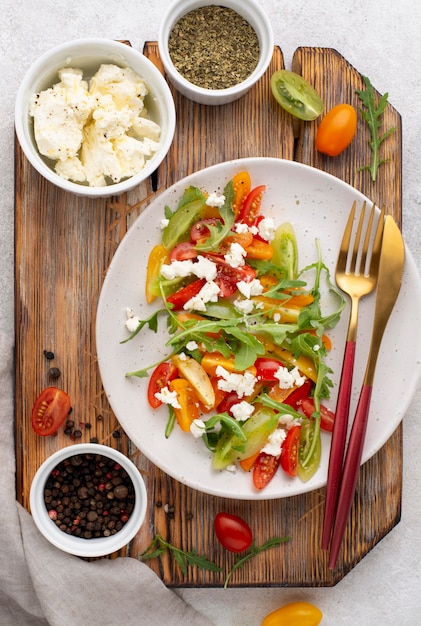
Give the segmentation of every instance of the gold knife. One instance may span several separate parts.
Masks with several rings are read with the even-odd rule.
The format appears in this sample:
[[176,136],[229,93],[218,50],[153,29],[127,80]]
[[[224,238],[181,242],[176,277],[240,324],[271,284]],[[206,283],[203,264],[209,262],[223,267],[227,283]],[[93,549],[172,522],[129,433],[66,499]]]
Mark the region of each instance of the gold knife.
[[364,378],[348,444],[343,470],[332,537],[329,561],[329,568],[334,569],[342,541],[353,499],[360,466],[368,418],[375,371],[378,355],[383,335],[400,290],[405,259],[405,248],[400,230],[392,216],[386,216],[385,220],[376,296],[376,301],[370,349]]

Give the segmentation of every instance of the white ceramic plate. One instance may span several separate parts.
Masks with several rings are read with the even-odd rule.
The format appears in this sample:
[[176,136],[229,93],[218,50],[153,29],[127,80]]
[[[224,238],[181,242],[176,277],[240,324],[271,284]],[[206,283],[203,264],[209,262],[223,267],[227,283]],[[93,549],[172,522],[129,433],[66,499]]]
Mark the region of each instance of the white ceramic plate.
[[[154,412],[149,407],[146,395],[148,379],[125,378],[126,372],[136,370],[156,362],[168,353],[165,343],[168,337],[163,323],[157,335],[145,327],[131,342],[120,344],[128,335],[125,325],[127,306],[143,319],[160,305],[148,305],[143,297],[147,259],[152,246],[161,241],[160,221],[166,204],[175,209],[178,199],[188,185],[196,185],[210,192],[220,192],[235,173],[245,169],[249,171],[253,185],[266,184],[261,213],[273,217],[276,225],[287,220],[293,224],[297,237],[301,268],[316,260],[315,238],[319,239],[324,260],[333,276],[340,240],[353,201],[362,202],[366,197],[340,180],[314,168],[290,161],[262,158],[234,160],[207,168],[180,181],[154,199],[129,230],[115,254],[104,281],[97,312],[97,349],[101,376],[109,402],[122,426],[135,445],[154,463],[169,475],[195,489],[214,495],[236,499],[268,499],[291,496],[321,487],[326,483],[330,436],[323,433],[321,466],[313,478],[304,484],[298,479],[291,479],[281,471],[261,493],[253,488],[251,475],[240,470],[235,473],[213,471],[210,455],[202,442],[176,428],[167,440],[164,436],[167,414],[166,406]],[[421,293],[420,280],[411,253],[406,249],[406,262],[401,290],[382,342],[374,384],[370,415],[363,455],[363,462],[375,454],[396,429],[409,405],[415,391],[421,368],[421,336],[418,330],[421,313]],[[355,409],[364,373],[371,332],[374,297],[370,295],[361,302],[351,418]],[[336,402],[336,389],[340,374],[349,313],[346,308],[339,324],[330,334],[334,346],[329,356],[335,385],[329,405],[334,410]]]

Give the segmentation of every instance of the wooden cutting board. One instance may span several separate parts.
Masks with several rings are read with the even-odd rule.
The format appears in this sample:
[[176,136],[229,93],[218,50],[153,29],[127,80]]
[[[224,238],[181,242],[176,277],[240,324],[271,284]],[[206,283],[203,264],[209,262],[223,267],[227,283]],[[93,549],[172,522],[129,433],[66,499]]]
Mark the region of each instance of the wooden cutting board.
[[[202,494],[178,483],[146,460],[131,444],[110,409],[98,373],[95,340],[95,311],[103,279],[114,253],[127,230],[154,195],[193,171],[234,158],[262,156],[297,160],[338,176],[387,209],[401,224],[401,121],[399,113],[389,105],[384,116],[384,128],[397,127],[384,146],[383,156],[390,160],[381,166],[377,182],[373,184],[367,172],[358,172],[358,167],[370,163],[369,131],[360,118],[357,137],[344,154],[334,159],[320,155],[315,149],[316,123],[297,123],[277,105],[270,93],[270,75],[283,67],[283,52],[275,46],[272,62],[265,76],[245,97],[229,105],[214,107],[198,105],[173,92],[177,115],[177,130],[169,154],[153,178],[126,196],[95,200],[82,199],[56,189],[34,171],[16,143],[16,229],[16,381],[15,385],[16,429],[17,499],[29,510],[29,491],[32,477],[44,459],[59,448],[94,438],[129,455],[141,470],[147,484],[149,505],[147,521],[131,545],[117,554],[139,558],[156,533],[182,549],[202,553],[228,571],[235,557],[223,551],[213,537],[213,518],[222,510],[242,516],[254,528],[257,545],[274,536],[290,536],[291,541],[260,555],[233,575],[230,586],[330,586],[341,580],[400,520],[401,506],[402,456],[402,429],[401,425],[378,453],[362,467],[344,544],[335,573],[328,570],[326,555],[320,548],[325,490],[321,489],[295,497],[263,502],[228,500]],[[293,56],[293,69],[311,82],[322,96],[327,110],[338,103],[347,102],[360,107],[355,91],[364,87],[361,75],[335,49],[299,48]],[[75,440],[62,432],[48,439],[37,437],[30,428],[30,410],[37,394],[51,384],[65,388],[72,398],[72,418],[82,437]],[[147,562],[169,587],[222,586],[225,575],[190,568],[185,577],[169,554]],[[146,43],[144,53],[161,69],[156,42]],[[60,368],[61,378],[52,382],[47,372],[52,365]],[[54,361],[46,361],[44,350],[54,351]]]

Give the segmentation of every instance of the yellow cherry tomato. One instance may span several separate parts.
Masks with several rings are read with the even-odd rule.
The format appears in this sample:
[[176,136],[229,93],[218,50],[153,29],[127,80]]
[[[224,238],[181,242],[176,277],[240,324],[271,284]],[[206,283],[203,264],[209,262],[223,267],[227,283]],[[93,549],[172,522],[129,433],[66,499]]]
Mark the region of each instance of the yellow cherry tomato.
[[261,626],[319,626],[323,616],[321,611],[315,605],[305,602],[294,602],[289,604],[282,606],[266,616],[262,622]]
[[316,147],[319,152],[332,156],[337,156],[348,147],[355,135],[357,127],[357,114],[355,108],[348,104],[339,104],[331,109],[322,119],[317,130],[316,139]]

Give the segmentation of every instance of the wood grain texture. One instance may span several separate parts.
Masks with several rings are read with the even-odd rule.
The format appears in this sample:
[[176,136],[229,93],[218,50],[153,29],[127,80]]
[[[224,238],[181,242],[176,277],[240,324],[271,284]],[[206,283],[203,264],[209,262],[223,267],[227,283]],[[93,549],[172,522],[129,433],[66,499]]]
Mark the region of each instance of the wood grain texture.
[[[173,90],[177,116],[177,129],[171,150],[154,177],[127,196],[89,201],[63,193],[41,178],[31,167],[16,144],[16,435],[17,499],[29,509],[29,490],[33,474],[44,459],[56,450],[74,442],[62,432],[45,440],[34,435],[30,425],[30,411],[37,393],[52,383],[47,372],[52,364],[63,372],[56,384],[68,390],[73,402],[72,418],[82,433],[81,442],[93,437],[131,456],[144,476],[149,496],[148,521],[128,548],[117,554],[138,558],[157,532],[177,546],[204,554],[223,568],[224,574],[215,574],[192,568],[185,577],[169,554],[148,563],[168,586],[222,586],[226,572],[235,560],[214,541],[212,526],[215,513],[222,510],[240,515],[251,522],[258,545],[273,536],[290,536],[288,542],[257,557],[233,576],[230,586],[333,586],[400,520],[402,464],[402,431],[401,426],[379,452],[361,468],[356,496],[338,568],[333,574],[327,568],[327,557],[319,548],[323,516],[324,488],[296,497],[264,502],[232,501],[202,494],[178,483],[146,460],[131,444],[111,411],[101,385],[95,347],[95,311],[104,276],[121,239],[153,196],[179,179],[203,167],[238,157],[269,156],[301,161],[332,173],[355,186],[379,204],[384,202],[399,223],[401,218],[401,135],[399,114],[389,105],[384,122],[399,127],[386,146],[390,162],[382,167],[377,184],[371,184],[368,174],[355,172],[368,158],[367,132],[363,126],[349,153],[332,161],[314,152],[315,123],[295,125],[271,98],[269,80],[273,71],[283,67],[282,51],[276,46],[270,68],[255,88],[239,101],[220,107],[207,107],[190,102]],[[341,100],[355,102],[355,89],[362,86],[360,74],[332,49],[299,48],[294,57],[294,68],[317,87],[329,108]],[[162,70],[156,43],[146,43],[144,53]],[[43,354],[44,348],[55,352],[55,361],[47,362]]]

